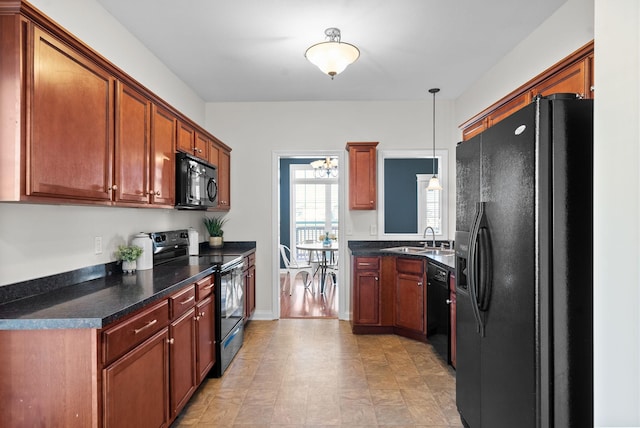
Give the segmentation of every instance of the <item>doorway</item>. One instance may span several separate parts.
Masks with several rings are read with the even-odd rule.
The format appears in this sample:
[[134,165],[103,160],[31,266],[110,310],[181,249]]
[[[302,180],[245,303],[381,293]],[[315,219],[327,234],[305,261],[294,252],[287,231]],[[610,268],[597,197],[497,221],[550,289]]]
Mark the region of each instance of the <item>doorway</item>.
[[[343,158],[342,152],[324,152],[274,153],[274,167],[276,171],[275,213],[276,230],[274,266],[274,303],[280,318],[339,318],[344,309],[344,285],[339,248],[342,240],[342,230],[344,187],[341,177]],[[307,271],[297,274],[293,269],[288,270],[280,248],[281,243],[288,248],[287,256],[300,266],[308,266],[313,274],[307,277]],[[320,174],[309,164],[329,158],[337,162],[337,169],[329,174]],[[334,252],[309,251],[298,247],[320,245],[327,235],[333,243]]]

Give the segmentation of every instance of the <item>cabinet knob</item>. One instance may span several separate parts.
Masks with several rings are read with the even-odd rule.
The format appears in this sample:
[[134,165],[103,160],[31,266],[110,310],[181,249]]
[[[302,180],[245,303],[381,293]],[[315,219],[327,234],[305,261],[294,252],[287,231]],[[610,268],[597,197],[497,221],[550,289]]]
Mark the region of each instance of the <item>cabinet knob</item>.
[[377,282],[379,279],[377,276],[373,278],[376,280]]
[[114,191],[118,189],[117,185],[113,185],[109,187],[108,190],[110,191]]
[[423,283],[424,282],[421,281],[417,282],[417,286],[419,286],[419,287],[423,285]]
[[160,194],[160,191],[156,191],[155,194],[156,196],[160,196],[161,192]]
[[450,299],[446,299],[446,303],[449,304],[453,303],[452,302],[452,300]]
[[167,343],[171,345],[174,344],[175,340],[174,338],[169,338],[171,339],[167,339]]

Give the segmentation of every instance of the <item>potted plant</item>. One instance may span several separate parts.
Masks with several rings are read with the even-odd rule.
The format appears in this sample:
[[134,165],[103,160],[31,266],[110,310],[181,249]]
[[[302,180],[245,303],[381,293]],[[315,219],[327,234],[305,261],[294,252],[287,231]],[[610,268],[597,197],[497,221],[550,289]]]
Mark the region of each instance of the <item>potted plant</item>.
[[205,217],[203,220],[204,223],[210,236],[209,240],[209,244],[211,248],[219,248],[223,246],[223,234],[224,232],[222,228],[225,223],[226,223],[227,219],[214,217]]
[[127,246],[125,245],[120,245],[117,250],[115,254],[117,259],[122,261],[122,265],[123,273],[127,274],[131,274],[135,273],[137,265],[136,261],[140,256],[143,252],[143,249],[141,247],[134,245]]

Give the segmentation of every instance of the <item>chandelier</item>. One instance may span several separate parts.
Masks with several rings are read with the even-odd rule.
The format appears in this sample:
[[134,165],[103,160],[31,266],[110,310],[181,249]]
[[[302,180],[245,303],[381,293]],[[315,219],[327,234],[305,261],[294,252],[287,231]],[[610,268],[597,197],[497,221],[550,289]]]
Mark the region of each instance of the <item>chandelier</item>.
[[310,164],[314,169],[314,174],[316,178],[326,178],[337,177],[338,173],[338,158],[333,158],[327,157],[323,160],[317,160],[310,163]]
[[356,61],[359,57],[360,53],[357,47],[351,44],[341,42],[341,34],[339,28],[329,28],[324,31],[328,41],[315,44],[308,48],[305,53],[305,57],[313,64],[317,66],[322,72],[330,76],[333,81],[334,76],[345,70],[347,66]]

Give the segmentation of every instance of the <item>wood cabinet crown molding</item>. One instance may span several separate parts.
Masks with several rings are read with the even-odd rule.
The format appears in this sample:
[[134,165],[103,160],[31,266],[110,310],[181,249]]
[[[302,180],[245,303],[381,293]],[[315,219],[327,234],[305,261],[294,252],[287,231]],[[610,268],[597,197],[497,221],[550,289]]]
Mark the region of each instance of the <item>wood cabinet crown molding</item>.
[[530,103],[538,95],[542,96],[560,92],[569,92],[578,94],[584,98],[590,99],[595,97],[593,62],[594,56],[594,42],[593,40],[583,46],[533,78],[458,126],[462,131],[462,140],[465,141],[469,139],[495,124],[515,111]]

